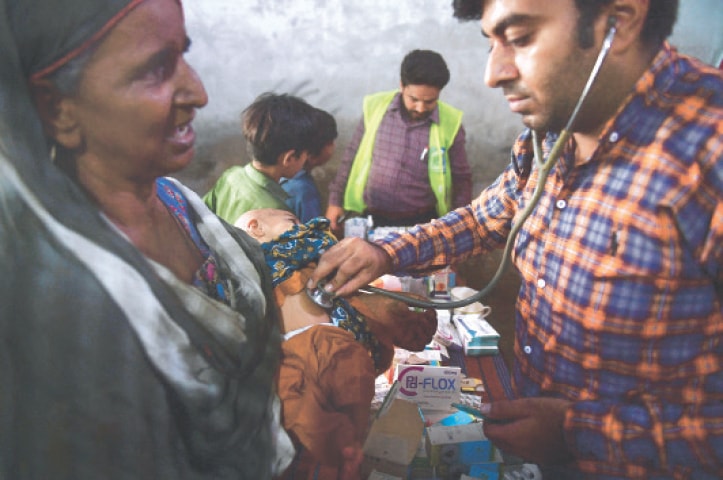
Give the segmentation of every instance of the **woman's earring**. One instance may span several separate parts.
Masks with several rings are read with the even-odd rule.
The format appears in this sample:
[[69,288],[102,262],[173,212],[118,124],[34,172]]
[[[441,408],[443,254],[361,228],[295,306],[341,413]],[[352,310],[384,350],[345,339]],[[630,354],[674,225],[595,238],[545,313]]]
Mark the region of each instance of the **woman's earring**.
[[53,163],[53,165],[56,161],[57,150],[56,145],[57,144],[53,143],[50,148],[49,155],[51,163]]

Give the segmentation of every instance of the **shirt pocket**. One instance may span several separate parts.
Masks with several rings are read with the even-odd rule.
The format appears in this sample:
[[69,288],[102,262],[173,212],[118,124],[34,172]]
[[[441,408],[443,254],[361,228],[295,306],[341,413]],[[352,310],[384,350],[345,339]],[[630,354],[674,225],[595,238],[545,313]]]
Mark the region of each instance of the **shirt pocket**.
[[[695,318],[704,318],[710,314],[712,305],[710,298],[712,286],[709,277],[699,268],[699,264],[687,249],[672,216],[663,210],[655,214],[647,212],[631,212],[624,216],[617,215],[611,228],[603,236],[588,278],[590,297],[588,306],[594,317],[605,323],[605,327],[621,333],[625,332],[655,337],[677,329],[688,329],[683,324]],[[674,326],[675,322],[680,322],[679,328]]]

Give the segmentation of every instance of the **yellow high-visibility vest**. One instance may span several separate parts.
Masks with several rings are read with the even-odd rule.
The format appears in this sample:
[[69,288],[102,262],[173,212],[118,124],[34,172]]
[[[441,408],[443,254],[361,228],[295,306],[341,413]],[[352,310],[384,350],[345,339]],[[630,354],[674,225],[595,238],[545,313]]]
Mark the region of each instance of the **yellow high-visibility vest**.
[[[463,112],[439,100],[439,124],[431,122],[427,159],[430,184],[437,201],[436,208],[438,215],[442,216],[451,209],[452,198],[452,174],[447,152],[452,145],[461,125]],[[351,168],[344,196],[344,210],[362,213],[367,209],[363,197],[371,166],[376,133],[389,106],[398,90],[369,95],[364,98],[363,105],[365,132],[362,138]]]

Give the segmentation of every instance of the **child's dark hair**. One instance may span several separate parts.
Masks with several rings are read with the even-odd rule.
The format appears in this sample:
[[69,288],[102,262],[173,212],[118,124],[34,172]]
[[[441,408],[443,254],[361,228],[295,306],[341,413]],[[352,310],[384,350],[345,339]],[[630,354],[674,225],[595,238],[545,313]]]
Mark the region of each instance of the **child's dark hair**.
[[316,109],[300,98],[287,94],[277,94],[268,92],[257,97],[255,101],[244,110],[242,116],[242,130],[249,152],[253,159],[267,165],[272,165],[276,164],[280,155],[290,150],[297,152],[310,151],[314,148]]
[[316,108],[315,111],[315,132],[313,144],[310,150],[310,155],[319,155],[324,148],[325,147],[336,139],[338,135],[337,125],[335,119],[331,114],[324,110]]

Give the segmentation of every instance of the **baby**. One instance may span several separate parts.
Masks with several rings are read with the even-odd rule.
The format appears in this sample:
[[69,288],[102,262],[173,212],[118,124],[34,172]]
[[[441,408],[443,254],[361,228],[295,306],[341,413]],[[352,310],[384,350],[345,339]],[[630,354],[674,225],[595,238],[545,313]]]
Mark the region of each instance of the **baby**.
[[274,209],[260,209],[245,212],[235,224],[260,242],[271,272],[277,302],[280,308],[284,335],[278,389],[282,404],[282,422],[298,446],[302,447],[329,472],[327,478],[336,478],[336,471],[344,462],[344,448],[360,449],[368,430],[370,407],[375,388],[375,378],[391,365],[394,345],[413,351],[422,350],[431,340],[437,327],[435,311],[414,312],[401,302],[376,295],[360,294],[349,299],[335,298],[330,312],[321,308],[306,294],[306,282],[321,253],[335,243],[336,239],[329,232],[329,221],[321,216],[301,225],[295,216],[287,211]]

